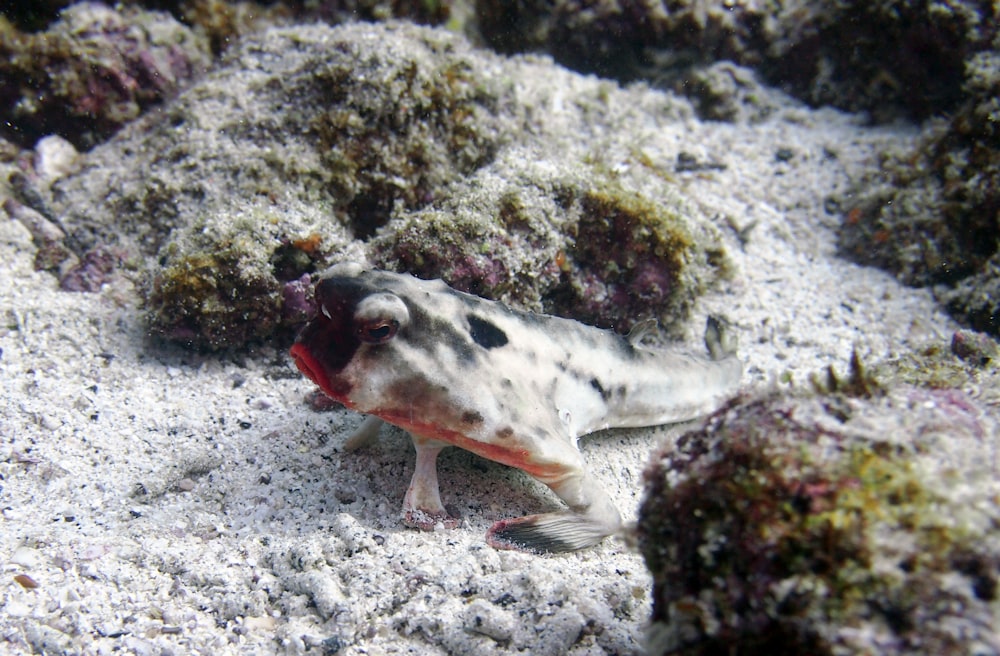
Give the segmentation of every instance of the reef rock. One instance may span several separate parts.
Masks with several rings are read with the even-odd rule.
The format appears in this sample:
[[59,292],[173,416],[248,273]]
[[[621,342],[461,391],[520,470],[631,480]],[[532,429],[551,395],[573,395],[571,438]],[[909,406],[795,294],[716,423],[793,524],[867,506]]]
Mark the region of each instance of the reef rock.
[[805,653],[957,654],[998,652],[1000,643],[995,621],[1000,608],[1000,509],[996,502],[1000,487],[996,473],[1000,426],[983,401],[959,390],[897,386],[890,394],[851,399],[839,394],[805,397],[774,395],[739,399],[656,456],[646,474],[647,487],[639,527],[639,544],[654,577],[651,654],[705,654],[736,650],[742,654]]

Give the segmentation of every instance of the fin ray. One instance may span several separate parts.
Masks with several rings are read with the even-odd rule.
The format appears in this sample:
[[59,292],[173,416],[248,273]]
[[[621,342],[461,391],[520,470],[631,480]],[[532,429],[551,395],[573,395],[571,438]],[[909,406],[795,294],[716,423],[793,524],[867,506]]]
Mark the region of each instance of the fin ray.
[[557,512],[529,516],[499,521],[492,526],[487,534],[487,542],[495,548],[521,550],[539,553],[553,553],[573,551],[593,546],[615,532],[615,528],[604,522],[596,521],[588,515],[574,512]]

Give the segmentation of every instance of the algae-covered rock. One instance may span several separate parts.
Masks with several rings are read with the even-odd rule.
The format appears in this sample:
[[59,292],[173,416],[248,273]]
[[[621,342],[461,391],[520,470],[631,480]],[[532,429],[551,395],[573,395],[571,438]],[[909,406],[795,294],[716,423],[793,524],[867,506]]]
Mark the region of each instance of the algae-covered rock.
[[996,289],[1000,286],[997,262],[1000,230],[1000,128],[997,123],[1000,107],[1000,54],[993,50],[971,59],[968,70],[968,101],[947,124],[940,123],[911,151],[886,154],[879,175],[859,183],[855,203],[847,212],[839,232],[840,251],[856,261],[885,268],[910,285],[951,284],[954,288],[941,294],[943,302],[956,317],[976,329],[1000,335]]
[[240,345],[248,338],[269,336],[281,323],[280,287],[329,264],[332,254],[342,254],[353,237],[368,237],[397,210],[417,209],[439,198],[448,184],[487,162],[499,141],[494,108],[500,83],[489,56],[475,57],[460,37],[407,25],[356,25],[335,29],[322,25],[272,30],[230,51],[223,65],[187,91],[159,115],[145,117],[93,153],[79,172],[58,181],[46,194],[73,250],[83,254],[102,244],[118,245],[147,259],[150,271],[142,280],[152,332],[200,346]]
[[360,238],[368,236],[387,221],[398,203],[402,209],[420,209],[439,197],[447,185],[490,161],[500,141],[496,116],[498,86],[495,77],[483,74],[482,62],[471,58],[470,53],[457,51],[457,42],[444,38],[432,38],[429,31],[422,36],[423,53],[407,54],[405,44],[397,53],[385,52],[394,41],[377,43],[343,38],[338,47],[340,55],[302,79],[326,106],[309,118],[306,128],[314,137],[321,171],[327,178],[328,191],[337,209],[346,215]]
[[994,338],[986,334],[967,330],[958,330],[952,335],[950,343],[932,342],[921,347],[906,351],[877,363],[872,368],[873,377],[890,388],[901,384],[933,389],[968,389],[973,386],[1000,390],[1000,369],[997,365],[1000,348]]
[[995,620],[1000,609],[1000,508],[995,504],[1000,487],[995,471],[1000,426],[983,405],[962,391],[899,387],[886,395],[863,399],[835,395],[801,398],[772,394],[734,402],[655,457],[646,474],[646,495],[640,511],[639,543],[654,578],[654,612],[650,654],[705,654],[736,650],[744,654],[800,653],[821,654],[855,653],[934,654],[996,653],[1000,646]]
[[346,242],[344,233],[325,228],[325,238],[318,231],[324,220],[313,210],[298,207],[298,220],[294,228],[269,206],[238,204],[232,211],[209,216],[178,235],[160,252],[160,265],[149,286],[147,302],[151,332],[160,336],[194,347],[216,349],[243,345],[248,342],[274,336],[279,330],[296,328],[307,318],[299,307],[304,301],[295,292],[301,278],[316,270],[316,262],[326,253],[325,249]]
[[1000,336],[1000,251],[985,264],[979,272],[963,280],[951,290],[941,293],[946,306],[953,315],[979,331],[987,332],[995,336]]
[[0,126],[5,136],[23,145],[30,145],[45,135],[58,134],[80,148],[88,148],[101,141],[141,114],[143,110],[172,96],[186,83],[202,73],[209,64],[208,41],[167,14],[128,7],[117,10],[99,3],[81,2],[63,9],[57,21],[40,33],[21,32],[0,15]]
[[686,316],[689,305],[708,281],[699,275],[709,263],[719,265],[718,273],[725,271],[722,250],[707,240],[697,239],[685,205],[656,200],[611,185],[588,189],[576,200],[579,204],[579,220],[573,228],[574,244],[567,252],[567,282],[558,289],[552,303],[557,314],[572,309],[582,320],[604,327],[616,326],[627,329],[643,317],[654,313],[667,326]]
[[689,80],[685,80],[682,91],[692,99],[699,116],[705,120],[741,123],[755,123],[763,120],[778,110],[773,91],[766,88],[760,80],[760,76],[753,69],[735,64],[729,61],[721,61],[709,66],[693,70]]
[[692,205],[665,186],[657,198],[625,188],[606,173],[582,162],[574,172],[551,170],[503,157],[494,167],[458,186],[446,202],[391,223],[371,242],[372,259],[382,267],[405,270],[425,278],[441,277],[456,288],[531,310],[571,317],[592,324],[624,331],[645,317],[655,316],[666,328],[676,328],[684,321],[695,297],[714,281],[730,272],[719,235]]
[[302,318],[309,308],[306,279],[342,258],[367,259],[380,266],[443,279],[457,287],[517,305],[623,329],[644,316],[658,316],[668,328],[682,325],[696,295],[729,270],[720,234],[699,204],[686,197],[667,165],[678,157],[672,130],[682,134],[692,112],[683,100],[643,88],[626,89],[570,73],[546,61],[507,59],[473,49],[458,35],[403,23],[273,28],[228,50],[219,66],[155,115],[145,116],[87,155],[72,174],[22,191],[23,204],[35,197],[44,216],[56,217],[66,237],[60,243],[78,255],[111,247],[129,261],[145,262],[137,281],[146,300],[151,332],[195,346],[217,348],[268,337]]
[[500,0],[477,0],[478,26],[487,42],[502,52],[544,51],[571,68],[626,80],[643,79],[676,84],[679,90],[689,90],[698,68],[724,59],[758,69],[767,80],[814,105],[830,105],[854,111],[868,110],[885,119],[902,113],[924,118],[960,101],[964,61],[987,46],[996,32],[997,10],[995,3],[977,0],[902,3],[892,0],[851,0],[832,2],[735,2],[728,0],[682,0],[668,3],[648,2],[559,0],[555,2],[539,0],[513,3]]
[[[286,199],[299,199],[325,209],[332,224],[345,224],[366,235],[385,222],[396,201],[415,207],[428,203],[442,192],[441,186],[484,161],[497,138],[493,106],[497,81],[461,39],[447,33],[409,26],[358,24],[335,29],[318,25],[270,30],[230,51],[220,66],[156,116],[141,118],[112,143],[93,152],[84,171],[59,182],[52,195],[77,246],[86,247],[97,241],[135,239],[144,252],[155,253],[175,229],[198,223],[202,217],[256,198],[268,198],[280,205]],[[96,208],[83,199],[101,197],[102,205]]]

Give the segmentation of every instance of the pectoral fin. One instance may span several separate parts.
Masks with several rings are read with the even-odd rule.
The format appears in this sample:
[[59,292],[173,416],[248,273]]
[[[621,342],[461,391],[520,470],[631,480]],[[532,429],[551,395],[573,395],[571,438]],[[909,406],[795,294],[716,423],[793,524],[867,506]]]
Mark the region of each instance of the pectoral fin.
[[343,450],[350,452],[365,447],[375,442],[378,436],[379,431],[384,421],[373,415],[368,415],[348,438],[344,443]]
[[594,478],[581,471],[548,486],[569,504],[570,509],[566,511],[533,515],[500,521],[494,524],[487,533],[487,542],[495,548],[521,550],[535,552],[562,552],[573,551],[593,546],[621,529],[621,518],[608,495]]

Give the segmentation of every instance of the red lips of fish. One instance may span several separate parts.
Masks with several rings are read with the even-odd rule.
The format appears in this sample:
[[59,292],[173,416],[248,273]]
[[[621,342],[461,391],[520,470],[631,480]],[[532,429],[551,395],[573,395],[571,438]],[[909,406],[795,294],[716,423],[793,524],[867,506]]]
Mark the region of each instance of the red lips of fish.
[[307,377],[317,384],[326,395],[337,401],[349,406],[352,405],[347,397],[351,389],[351,385],[343,381],[331,381],[324,366],[314,355],[310,348],[304,342],[297,342],[292,346],[290,353],[298,369]]
[[358,347],[357,338],[353,338],[346,326],[340,322],[318,315],[303,328],[291,351],[295,366],[331,398],[349,406],[351,401],[346,397],[351,390],[351,385],[337,375],[350,361]]
[[296,343],[291,348],[290,353],[297,367],[303,374],[325,390],[330,385],[322,368],[312,355],[308,348],[303,343]]

